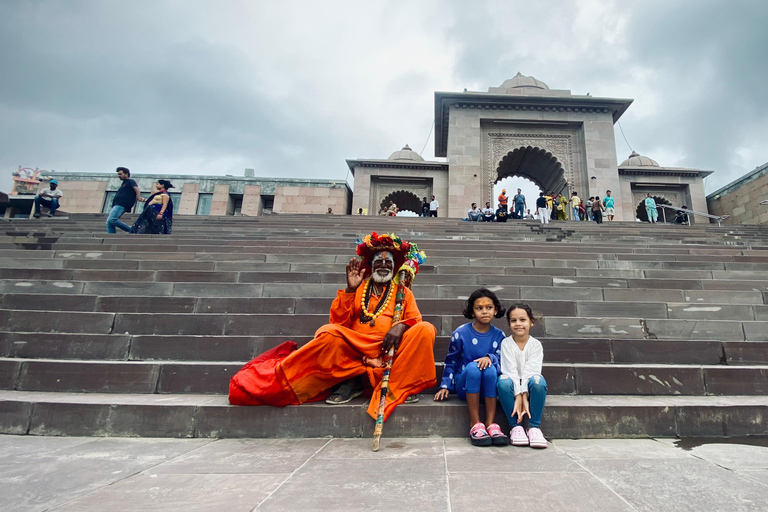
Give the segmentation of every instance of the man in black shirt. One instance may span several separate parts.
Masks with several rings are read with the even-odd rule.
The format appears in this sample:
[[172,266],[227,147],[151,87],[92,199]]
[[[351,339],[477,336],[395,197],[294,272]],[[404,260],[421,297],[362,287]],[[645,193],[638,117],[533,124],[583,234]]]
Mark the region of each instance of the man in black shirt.
[[126,212],[130,213],[137,200],[141,202],[146,200],[140,196],[139,188],[135,181],[130,178],[130,170],[124,167],[118,167],[116,171],[122,183],[114,198],[111,211],[106,222],[107,233],[116,233],[116,227],[128,232],[132,228],[118,219]]

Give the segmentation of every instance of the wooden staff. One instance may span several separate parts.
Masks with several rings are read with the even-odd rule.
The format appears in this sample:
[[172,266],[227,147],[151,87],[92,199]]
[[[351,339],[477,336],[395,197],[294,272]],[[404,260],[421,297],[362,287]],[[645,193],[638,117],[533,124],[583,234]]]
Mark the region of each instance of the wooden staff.
[[[393,345],[385,356],[384,362],[385,368],[381,383],[380,392],[380,398],[377,411],[377,416],[373,439],[373,452],[379,451],[380,439],[382,434],[383,428],[386,399],[388,391],[388,383],[395,349]],[[396,302],[392,320],[393,325],[400,321],[402,310],[402,305],[404,298],[404,289],[406,285],[408,277],[408,272],[402,269],[399,273],[397,293],[396,294]]]

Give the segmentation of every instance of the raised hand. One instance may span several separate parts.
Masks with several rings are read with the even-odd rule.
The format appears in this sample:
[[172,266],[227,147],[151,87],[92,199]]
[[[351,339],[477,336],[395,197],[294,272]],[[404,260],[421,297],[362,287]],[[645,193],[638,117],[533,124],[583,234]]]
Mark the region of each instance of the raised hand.
[[361,265],[361,260],[353,257],[349,262],[346,267],[347,286],[346,293],[354,293],[363,281],[365,270]]

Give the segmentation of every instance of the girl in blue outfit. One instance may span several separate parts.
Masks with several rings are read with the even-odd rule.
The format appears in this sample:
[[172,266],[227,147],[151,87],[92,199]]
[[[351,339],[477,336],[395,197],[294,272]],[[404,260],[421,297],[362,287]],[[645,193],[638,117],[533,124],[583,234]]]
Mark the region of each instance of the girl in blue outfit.
[[[505,336],[503,331],[490,324],[493,319],[503,317],[504,311],[496,295],[488,289],[482,288],[473,292],[468,299],[463,313],[465,317],[474,321],[462,325],[453,332],[449,344],[449,351],[446,357],[440,389],[434,397],[435,401],[445,400],[453,390],[459,397],[467,402],[470,420],[470,438],[473,445],[480,446],[497,445],[501,446],[509,444],[508,438],[494,421],[497,398],[497,377],[500,372],[500,351],[501,343]],[[481,395],[485,401],[486,423],[481,422],[479,408]]]

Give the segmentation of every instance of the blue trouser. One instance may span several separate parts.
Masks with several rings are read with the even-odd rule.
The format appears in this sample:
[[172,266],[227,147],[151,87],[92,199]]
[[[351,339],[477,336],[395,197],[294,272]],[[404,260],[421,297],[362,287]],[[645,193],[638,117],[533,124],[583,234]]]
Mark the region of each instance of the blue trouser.
[[[529,422],[529,428],[539,428],[547,394],[547,385],[545,379],[540,375],[533,375],[528,381],[529,407],[531,415]],[[522,421],[517,418],[517,415],[512,416],[515,400],[514,385],[512,380],[505,375],[501,375],[497,383],[498,397],[506,416],[510,423],[510,426],[522,425]]]
[[515,212],[516,218],[521,219],[524,217],[524,204],[522,203],[516,203],[515,206]]
[[466,400],[466,393],[480,393],[482,397],[496,398],[497,394],[497,388],[496,384],[497,376],[497,369],[492,365],[481,371],[476,362],[473,361],[467,365],[465,369],[459,376],[456,382],[456,392],[460,399]]
[[44,206],[50,209],[50,214],[54,215],[56,210],[59,208],[59,203],[57,198],[47,199],[39,195],[34,198],[35,213],[38,214],[40,213],[41,206]]
[[574,207],[573,206],[572,211],[573,220],[579,221],[580,220],[579,209],[578,207]]
[[492,222],[494,219],[495,215],[487,216],[483,215],[482,220],[482,221],[487,222]]
[[124,223],[118,219],[125,213],[125,208],[121,206],[113,206],[110,212],[106,222],[106,227],[107,233],[116,233],[116,227],[124,231],[129,232],[131,227]]

